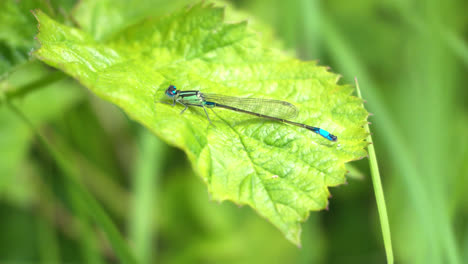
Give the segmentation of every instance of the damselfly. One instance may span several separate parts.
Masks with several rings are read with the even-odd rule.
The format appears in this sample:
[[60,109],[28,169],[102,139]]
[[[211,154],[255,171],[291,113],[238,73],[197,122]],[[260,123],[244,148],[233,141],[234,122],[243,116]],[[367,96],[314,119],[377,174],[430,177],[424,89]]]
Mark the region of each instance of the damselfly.
[[246,98],[204,93],[196,90],[189,90],[185,91],[177,90],[175,86],[170,85],[164,93],[173,100],[171,105],[173,106],[178,103],[186,107],[181,111],[181,115],[190,106],[202,107],[210,123],[211,121],[207,112],[206,108],[213,108],[218,107],[252,115],[300,127],[310,130],[331,141],[337,141],[337,136],[336,136],[321,128],[307,125],[287,120],[297,116],[297,108],[293,105],[284,101],[270,99],[252,98]]

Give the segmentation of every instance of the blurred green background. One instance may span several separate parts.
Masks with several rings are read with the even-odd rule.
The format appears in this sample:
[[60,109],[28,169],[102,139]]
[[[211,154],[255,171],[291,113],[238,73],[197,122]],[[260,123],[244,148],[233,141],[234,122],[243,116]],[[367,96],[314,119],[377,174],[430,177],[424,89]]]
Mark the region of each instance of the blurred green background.
[[[303,226],[302,247],[298,248],[287,241],[273,226],[246,207],[240,208],[228,202],[212,203],[202,181],[193,173],[183,152],[168,146],[131,121],[116,107],[94,96],[74,81],[27,55],[34,46],[35,20],[29,10],[39,7],[65,23],[74,24],[70,12],[76,3],[70,1],[6,1],[0,4],[0,93],[5,98],[3,91],[28,91],[13,101],[53,145],[63,153],[80,178],[79,183],[97,199],[124,236],[137,259],[143,263],[385,263],[386,259],[367,159],[353,163],[365,174],[362,180],[350,179],[346,185],[330,189],[333,195],[328,211],[314,212]],[[275,35],[287,50],[305,60],[317,60],[343,75],[342,83],[351,83],[358,78],[368,110],[375,114],[370,119],[387,201],[396,263],[468,263],[468,32],[468,1],[443,1],[299,0],[291,1],[243,0],[230,3],[256,20],[271,26]],[[103,231],[83,211],[83,205],[73,191],[75,187],[63,177],[58,166],[28,127],[0,99],[0,259],[0,263],[119,263]],[[164,14],[190,1],[140,1],[154,6],[155,16]],[[86,16],[87,9],[74,11]],[[135,11],[134,18],[142,14]]]

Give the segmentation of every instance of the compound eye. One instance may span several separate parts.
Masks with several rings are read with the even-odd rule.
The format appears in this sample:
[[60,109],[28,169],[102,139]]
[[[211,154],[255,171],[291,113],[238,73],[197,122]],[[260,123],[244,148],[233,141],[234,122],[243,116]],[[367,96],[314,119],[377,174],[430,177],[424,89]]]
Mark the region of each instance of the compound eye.
[[177,91],[176,87],[172,85],[171,85],[167,88],[166,93],[167,95],[172,97],[176,95]]

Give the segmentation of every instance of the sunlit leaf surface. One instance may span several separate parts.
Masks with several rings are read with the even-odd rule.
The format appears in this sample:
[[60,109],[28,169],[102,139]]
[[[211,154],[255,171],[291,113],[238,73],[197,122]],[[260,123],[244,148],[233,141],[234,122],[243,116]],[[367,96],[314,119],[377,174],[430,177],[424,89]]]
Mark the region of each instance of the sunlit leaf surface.
[[[286,56],[283,52],[267,47],[258,34],[251,31],[246,23],[224,23],[224,10],[210,5],[199,4],[160,18],[147,20],[131,27],[104,42],[98,42],[91,36],[77,29],[59,24],[40,11],[35,13],[40,25],[38,39],[42,47],[34,53],[41,60],[68,73],[101,97],[119,106],[129,115],[168,143],[185,150],[196,172],[202,177],[214,200],[230,200],[238,204],[247,204],[278,227],[292,243],[300,244],[300,223],[306,219],[310,211],[327,208],[329,193],[328,188],[345,182],[345,162],[365,156],[366,134],[362,126],[366,121],[367,113],[362,107],[359,99],[351,95],[353,87],[337,84],[338,76],[311,62],[305,62]],[[171,83],[181,90],[191,90],[235,96],[258,97],[285,100],[297,106],[299,113],[294,121],[324,128],[339,137],[338,142],[331,142],[305,129],[221,109],[208,112],[214,124],[210,125],[202,109],[196,108],[187,110],[182,116],[178,113],[184,108],[159,102],[165,100],[164,91]],[[171,160],[171,166],[177,167],[179,160]]]

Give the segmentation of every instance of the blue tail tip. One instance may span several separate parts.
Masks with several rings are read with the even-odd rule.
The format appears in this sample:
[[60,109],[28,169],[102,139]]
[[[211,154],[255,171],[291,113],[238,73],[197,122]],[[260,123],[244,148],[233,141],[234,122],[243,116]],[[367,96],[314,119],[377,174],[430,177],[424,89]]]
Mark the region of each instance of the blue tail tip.
[[335,142],[338,140],[337,136],[334,135],[323,129],[315,127],[314,126],[311,130],[316,133],[329,140]]

